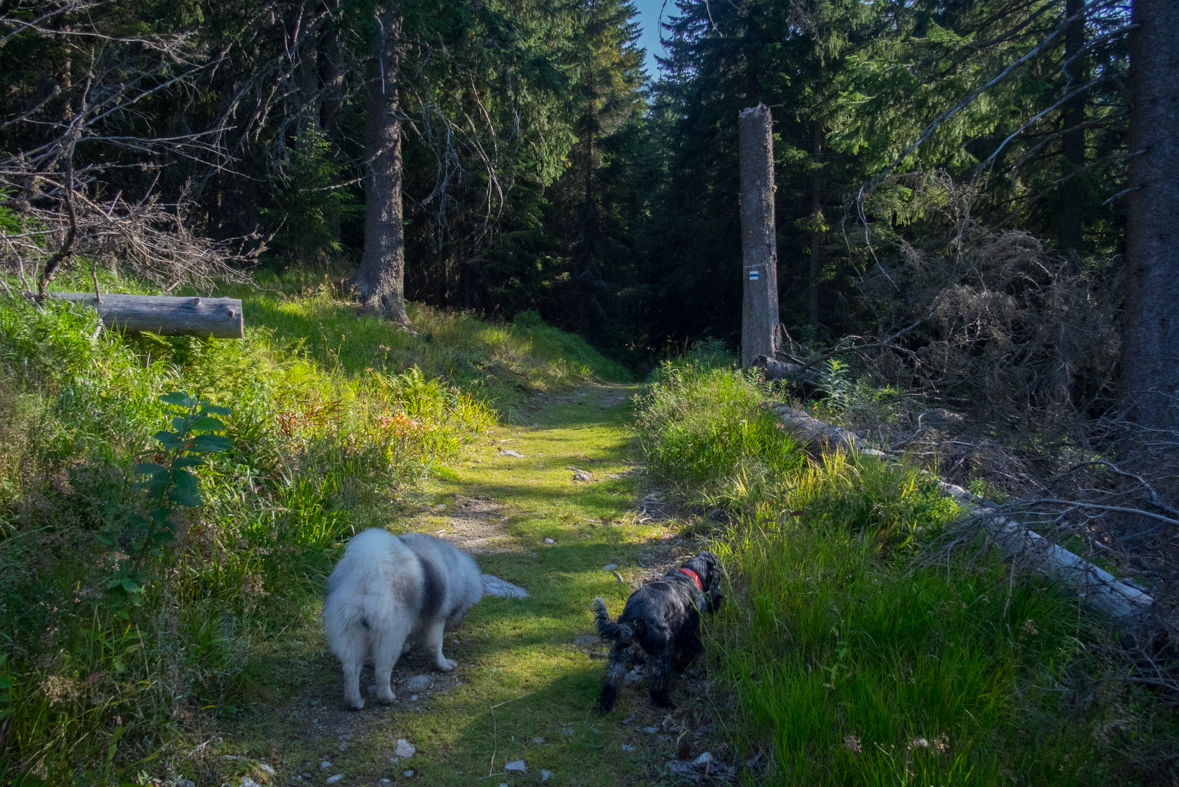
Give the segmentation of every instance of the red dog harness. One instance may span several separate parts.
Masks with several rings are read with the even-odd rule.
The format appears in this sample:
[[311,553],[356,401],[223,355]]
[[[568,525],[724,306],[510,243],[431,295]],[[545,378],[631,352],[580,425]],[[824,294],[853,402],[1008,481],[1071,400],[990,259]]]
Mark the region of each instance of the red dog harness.
[[700,590],[703,591],[703,588],[701,580],[697,574],[693,571],[689,569],[681,567],[679,570],[689,576]]

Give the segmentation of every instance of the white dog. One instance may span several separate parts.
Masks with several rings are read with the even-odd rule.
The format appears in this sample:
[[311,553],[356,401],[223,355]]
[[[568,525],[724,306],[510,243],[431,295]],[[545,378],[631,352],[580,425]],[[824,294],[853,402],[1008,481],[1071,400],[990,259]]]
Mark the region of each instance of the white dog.
[[368,529],[353,537],[328,581],[323,613],[326,634],[343,667],[345,703],[351,710],[364,707],[358,683],[365,660],[372,660],[376,682],[376,700],[387,703],[395,699],[390,683],[391,671],[411,636],[434,654],[436,668],[450,672],[457,664],[442,654],[444,629],[456,630],[467,612],[483,596],[482,575],[474,560],[439,538],[410,532],[399,537],[379,529]]

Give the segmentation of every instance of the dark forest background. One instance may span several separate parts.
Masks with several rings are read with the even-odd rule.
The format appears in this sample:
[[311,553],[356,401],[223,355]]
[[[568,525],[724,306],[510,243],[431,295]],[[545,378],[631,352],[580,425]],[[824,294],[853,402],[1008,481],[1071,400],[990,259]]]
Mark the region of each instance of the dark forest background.
[[[404,289],[407,300],[510,321],[526,311],[578,334],[636,369],[708,337],[737,347],[741,305],[737,113],[761,102],[773,112],[781,318],[796,358],[827,348],[875,346],[882,351],[855,353],[856,375],[955,405],[977,405],[983,417],[1049,429],[1066,414],[1091,420],[1117,409],[1128,210],[1132,200],[1129,95],[1131,6],[1114,0],[745,0],[738,2],[676,0],[663,6],[659,74],[644,73],[634,6],[622,0],[503,0],[463,3],[410,0],[393,7],[370,0],[254,0],[231,4],[192,0],[49,3],[3,0],[0,51],[0,192],[9,215],[42,222],[43,238],[10,232],[4,254],[10,270],[41,253],[43,271],[78,258],[131,269],[168,287],[211,282],[254,266],[318,271],[346,281],[364,258],[368,167],[374,166],[373,123],[401,140],[401,159],[383,188],[399,190],[404,208]],[[133,237],[143,227],[159,230],[148,240]]]

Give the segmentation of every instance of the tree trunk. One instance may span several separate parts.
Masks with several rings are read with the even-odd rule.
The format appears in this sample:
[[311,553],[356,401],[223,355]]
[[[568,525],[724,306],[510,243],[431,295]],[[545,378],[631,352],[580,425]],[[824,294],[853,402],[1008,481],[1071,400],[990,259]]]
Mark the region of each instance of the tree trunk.
[[[1140,427],[1179,431],[1179,282],[1179,79],[1179,4],[1173,0],[1134,0],[1133,21],[1138,27],[1130,33],[1130,152],[1129,188],[1126,259],[1126,285],[1123,322],[1120,397],[1125,416]],[[1148,451],[1138,442],[1138,451]]]
[[818,334],[818,284],[822,265],[821,234],[820,227],[823,222],[822,207],[822,177],[820,168],[822,157],[823,132],[821,124],[816,120],[813,127],[813,161],[811,213],[812,228],[810,235],[810,266],[808,288],[808,320],[812,330],[812,340],[816,339]]
[[741,351],[742,367],[753,365],[758,356],[774,357],[774,331],[779,322],[777,278],[776,231],[775,219],[772,120],[770,110],[760,105],[740,111],[738,119],[741,197],[741,217],[743,248],[743,301]]
[[[1085,118],[1085,104],[1083,95],[1078,95],[1065,105],[1062,120],[1064,131],[1062,139],[1062,152],[1070,170],[1075,172],[1085,165],[1085,140],[1083,126]],[[1068,27],[1065,33],[1065,59],[1075,58],[1066,69],[1067,89],[1072,89],[1086,81],[1086,70],[1083,58],[1077,55],[1085,45],[1085,22],[1083,17]],[[1078,255],[1083,254],[1083,213],[1075,205],[1061,216],[1058,243],[1062,250],[1075,251]],[[1084,0],[1066,0],[1065,9],[1066,18],[1070,18],[1081,11]]]
[[[319,42],[319,57],[320,113],[319,126],[337,151],[342,147],[344,138],[339,125],[344,103],[344,79],[345,67],[338,33],[333,24],[322,35]],[[330,211],[328,219],[328,227],[332,238],[338,242],[341,234],[341,220],[339,211]],[[341,260],[341,249],[338,244],[327,253],[333,266],[338,265]]]
[[410,326],[404,303],[404,273],[405,259],[402,193],[402,160],[398,94],[400,44],[398,39],[400,21],[394,6],[388,6],[380,13],[377,37],[376,57],[366,63],[366,131],[365,146],[367,173],[365,181],[366,201],[364,249],[361,264],[353,280],[364,310],[405,326]]

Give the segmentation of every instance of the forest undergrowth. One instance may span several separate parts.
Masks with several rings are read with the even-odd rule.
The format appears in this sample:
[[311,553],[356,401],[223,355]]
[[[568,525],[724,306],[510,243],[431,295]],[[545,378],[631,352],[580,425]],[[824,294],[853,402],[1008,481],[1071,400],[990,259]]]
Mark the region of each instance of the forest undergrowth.
[[[347,537],[406,503],[403,496],[456,460],[497,421],[512,422],[529,392],[562,390],[597,375],[624,379],[629,374],[576,338],[526,315],[512,325],[492,325],[465,314],[413,309],[415,335],[356,314],[331,283],[292,275],[240,290],[247,321],[245,340],[135,337],[100,330],[94,311],[49,300],[40,308],[20,298],[0,298],[0,579],[0,784],[93,784],[122,782],[157,768],[168,743],[190,734],[198,712],[230,716],[281,685],[281,666],[264,653],[291,626],[315,620],[325,578]],[[146,291],[137,281],[103,279],[104,290]],[[65,280],[62,288],[86,290],[89,282]]]
[[[1148,690],[1127,681],[1108,623],[1081,611],[1076,598],[1035,576],[1018,575],[980,541],[970,548],[943,553],[941,539],[960,512],[915,461],[894,462],[852,453],[808,454],[762,405],[774,392],[716,352],[696,352],[661,367],[639,407],[639,439],[650,470],[689,507],[712,514],[701,518],[732,578],[732,595],[716,619],[709,645],[725,686],[740,707],[741,723],[730,726],[739,747],[770,762],[770,783],[843,784],[1172,784],[1179,728],[1173,711]],[[837,411],[841,402],[827,399],[815,406]]]

